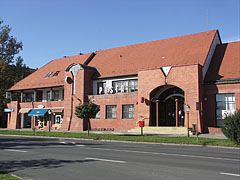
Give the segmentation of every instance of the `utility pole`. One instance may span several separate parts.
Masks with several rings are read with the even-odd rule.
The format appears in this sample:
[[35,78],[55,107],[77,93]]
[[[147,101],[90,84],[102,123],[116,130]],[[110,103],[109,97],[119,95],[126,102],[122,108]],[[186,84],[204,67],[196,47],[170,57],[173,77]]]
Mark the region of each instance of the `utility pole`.
[[199,112],[198,114],[199,110],[199,102],[196,102],[196,131],[197,143],[198,145],[198,116]]
[[188,105],[186,105],[187,117],[188,124],[187,125],[187,135],[189,138],[189,118],[190,106]]

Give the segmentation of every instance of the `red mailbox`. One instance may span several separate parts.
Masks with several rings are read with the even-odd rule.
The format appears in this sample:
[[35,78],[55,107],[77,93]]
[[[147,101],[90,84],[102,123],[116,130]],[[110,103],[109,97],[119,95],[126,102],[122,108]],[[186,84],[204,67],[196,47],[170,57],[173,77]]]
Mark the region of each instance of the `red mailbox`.
[[139,127],[144,127],[144,121],[139,121]]

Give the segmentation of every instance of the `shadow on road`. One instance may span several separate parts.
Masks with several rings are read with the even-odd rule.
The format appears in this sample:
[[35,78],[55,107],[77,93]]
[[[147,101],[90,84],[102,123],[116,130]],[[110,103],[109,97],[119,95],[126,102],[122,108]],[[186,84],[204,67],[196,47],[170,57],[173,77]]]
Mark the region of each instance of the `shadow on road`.
[[22,170],[28,168],[36,169],[47,168],[49,169],[54,168],[58,168],[63,166],[67,164],[82,163],[84,163],[96,161],[96,160],[89,159],[83,160],[66,160],[48,159],[41,159],[37,160],[25,160],[17,161],[13,160],[9,161],[4,161],[0,162],[0,167],[1,173],[10,173],[16,171]]
[[[58,146],[62,146],[63,144],[63,143],[60,142],[62,141],[59,137],[59,139],[43,138],[39,138],[33,137],[35,138],[24,137],[18,138],[20,137],[2,137],[4,136],[0,137],[0,150],[3,149],[15,148],[19,148],[23,147],[25,149],[23,150],[32,149],[37,147],[41,148],[46,147]],[[70,141],[66,140],[62,140],[67,142],[65,144],[66,145],[85,145],[89,146],[94,145],[94,146],[98,145],[102,145],[99,143],[88,143],[90,142],[82,143],[74,143],[74,144]]]

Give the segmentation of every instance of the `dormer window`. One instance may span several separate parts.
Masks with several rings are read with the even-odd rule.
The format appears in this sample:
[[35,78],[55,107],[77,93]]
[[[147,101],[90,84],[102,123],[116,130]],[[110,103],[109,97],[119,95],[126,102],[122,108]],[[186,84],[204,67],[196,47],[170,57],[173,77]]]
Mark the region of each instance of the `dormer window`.
[[52,73],[53,72],[49,72],[45,77],[46,78],[48,78]]
[[56,77],[59,73],[61,71],[57,71],[53,74],[52,78]]

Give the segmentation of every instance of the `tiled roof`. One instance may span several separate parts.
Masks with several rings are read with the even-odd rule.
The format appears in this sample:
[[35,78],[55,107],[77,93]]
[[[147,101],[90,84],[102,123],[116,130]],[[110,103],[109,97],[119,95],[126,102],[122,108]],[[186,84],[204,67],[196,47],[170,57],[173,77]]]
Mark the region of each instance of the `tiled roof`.
[[[209,49],[218,30],[214,30],[190,35],[182,36],[166,39],[132,45],[98,51],[94,57],[90,53],[88,54],[69,57],[53,60],[38,70],[19,82],[8,90],[16,90],[47,87],[62,86],[65,78],[64,73],[67,67],[73,63],[87,64],[89,66],[96,67],[100,75],[99,78],[130,75],[137,74],[139,70],[158,68],[170,65],[172,66],[196,64],[204,65]],[[60,71],[57,77],[52,78],[52,76],[56,71]],[[48,78],[43,78],[50,72],[53,74]],[[89,57],[93,57],[91,61],[85,62]]]
[[132,45],[109,49],[105,50],[97,51],[95,56],[88,65],[91,66],[96,67],[100,74],[100,78],[108,77],[129,75],[133,74],[137,74],[139,70],[157,68],[170,65],[173,66],[180,65],[197,64],[204,65],[209,49],[217,31],[216,29],[211,31],[205,32],[189,35],[182,36],[166,39],[143,43]]
[[[53,60],[25,78],[17,83],[9,89],[7,90],[19,90],[23,89],[40,88],[47,87],[62,86],[64,83],[65,75],[65,71],[67,67],[73,63],[78,63],[83,64],[88,58],[91,54],[91,53],[87,54],[61,58]],[[56,71],[60,71],[58,75],[56,77],[52,77],[53,75]],[[44,77],[50,72],[52,72],[52,74],[47,78]]]
[[212,81],[231,79],[235,79],[240,78],[240,41],[236,41],[238,42],[235,42],[223,44],[218,45],[215,52],[211,63],[208,72],[207,72],[205,82]]

